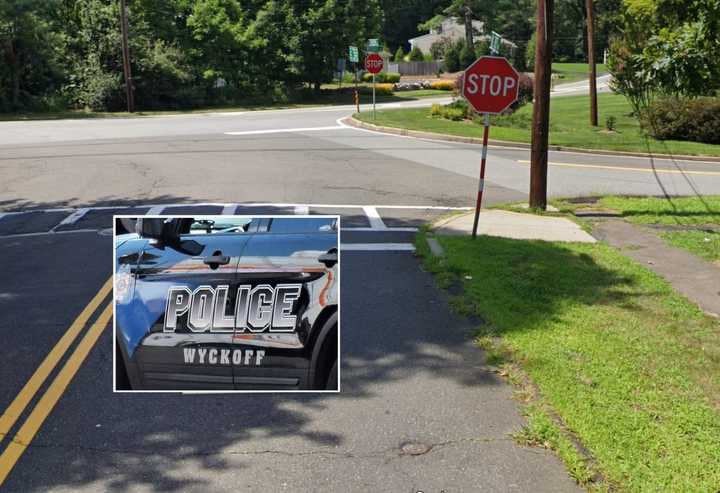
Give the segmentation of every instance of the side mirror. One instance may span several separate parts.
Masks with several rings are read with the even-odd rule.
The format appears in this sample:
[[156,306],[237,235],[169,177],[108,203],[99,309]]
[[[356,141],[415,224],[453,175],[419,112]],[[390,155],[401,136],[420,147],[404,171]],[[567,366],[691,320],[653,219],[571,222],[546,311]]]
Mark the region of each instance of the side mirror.
[[154,239],[163,244],[176,244],[180,239],[179,225],[176,220],[163,218],[139,218],[136,224],[136,233],[141,237]]

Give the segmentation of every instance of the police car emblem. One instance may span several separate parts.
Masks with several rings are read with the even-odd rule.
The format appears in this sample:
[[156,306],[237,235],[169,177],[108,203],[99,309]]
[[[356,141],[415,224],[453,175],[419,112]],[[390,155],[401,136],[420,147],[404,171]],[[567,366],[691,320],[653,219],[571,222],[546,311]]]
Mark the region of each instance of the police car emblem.
[[214,287],[203,285],[191,290],[185,286],[174,286],[169,289],[165,313],[164,332],[175,332],[179,318],[187,313],[187,326],[190,331],[197,333],[209,331],[213,333],[232,333],[236,331],[253,333],[270,332],[294,332],[296,323],[296,316],[292,312],[295,303],[300,297],[302,284],[280,284],[274,287],[265,283],[254,287],[250,285],[242,285],[238,288],[233,314],[226,313],[226,307],[231,286],[221,285]]

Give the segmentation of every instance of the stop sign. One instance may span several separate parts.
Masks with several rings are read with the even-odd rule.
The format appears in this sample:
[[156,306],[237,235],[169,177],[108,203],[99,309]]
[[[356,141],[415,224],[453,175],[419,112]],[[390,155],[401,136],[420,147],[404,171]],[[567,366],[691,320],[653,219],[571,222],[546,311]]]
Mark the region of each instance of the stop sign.
[[518,96],[519,74],[504,57],[484,56],[477,60],[464,71],[462,95],[477,112],[499,114],[516,101]]
[[371,53],[366,56],[365,61],[365,67],[368,72],[375,74],[379,73],[383,68],[384,63],[382,57],[376,53]]

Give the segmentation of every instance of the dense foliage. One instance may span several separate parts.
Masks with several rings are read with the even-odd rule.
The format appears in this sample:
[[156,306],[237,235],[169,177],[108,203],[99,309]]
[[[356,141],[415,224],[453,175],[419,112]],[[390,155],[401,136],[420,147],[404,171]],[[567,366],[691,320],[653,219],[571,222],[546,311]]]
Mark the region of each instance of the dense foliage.
[[[306,85],[316,88],[332,79],[338,58],[345,56],[349,44],[363,47],[367,38],[379,36],[382,23],[380,0],[167,0],[160,2],[149,0],[128,0],[129,40],[137,105],[143,109],[184,107],[257,97],[283,98]],[[0,0],[0,43],[3,61],[0,65],[0,111],[11,111],[73,107],[114,110],[123,108],[125,103],[119,22],[119,1],[113,0]]]
[[613,76],[612,88],[627,98],[645,130],[656,138],[720,143],[720,104],[715,97],[720,89],[720,4],[717,0],[624,0],[622,12],[622,32],[611,42],[608,67]]
[[628,98],[637,113],[649,105],[656,96],[693,97],[714,95],[720,88],[720,3],[716,0],[693,0],[688,2],[676,0],[625,0],[622,12],[622,33],[611,43],[609,67],[614,77],[614,88]]
[[643,125],[655,138],[663,140],[667,139],[696,141],[713,144],[720,144],[720,98],[705,98],[683,99],[671,97],[657,99],[641,112],[641,120]]

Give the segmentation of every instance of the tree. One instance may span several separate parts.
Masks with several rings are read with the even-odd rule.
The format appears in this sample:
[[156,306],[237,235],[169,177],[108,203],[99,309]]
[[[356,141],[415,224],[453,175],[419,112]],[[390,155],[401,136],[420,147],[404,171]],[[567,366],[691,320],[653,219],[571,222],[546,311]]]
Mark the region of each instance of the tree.
[[396,62],[400,62],[404,61],[405,55],[402,46],[398,46],[398,48],[396,52],[395,51],[394,60]]
[[449,73],[456,72],[461,70],[460,55],[461,43],[451,43],[447,48],[445,52],[444,59],[444,70]]
[[680,4],[675,0],[627,0],[622,13],[622,32],[610,45],[609,69],[613,75],[612,87],[618,92],[625,95],[637,115],[658,95],[671,95],[685,97],[694,97],[707,94],[713,94],[720,89],[720,59],[716,56],[720,49],[720,4],[714,0],[698,0]]
[[469,46],[465,43],[463,43],[459,53],[460,70],[464,70],[476,60],[476,55],[475,50],[473,46]]
[[402,46],[405,50],[409,49],[408,40],[430,30],[419,28],[419,24],[442,12],[443,8],[447,5],[448,0],[380,0],[382,29],[382,37],[391,47]]
[[4,63],[0,64],[0,110],[7,111],[31,107],[38,99],[48,95],[57,89],[64,76],[59,57],[64,42],[54,29],[50,20],[50,12],[58,6],[56,1],[49,2],[38,0],[0,1],[0,46],[2,47]]
[[414,46],[410,52],[409,56],[409,60],[412,61],[423,61],[424,59],[424,55],[422,51],[419,47],[415,46]]
[[452,0],[451,4],[443,11],[446,15],[455,17],[458,22],[464,25],[465,29],[465,44],[468,46],[474,46],[474,29],[472,25],[472,20],[479,20],[483,21],[486,33],[488,24],[489,25],[495,14],[495,3],[483,0]]

